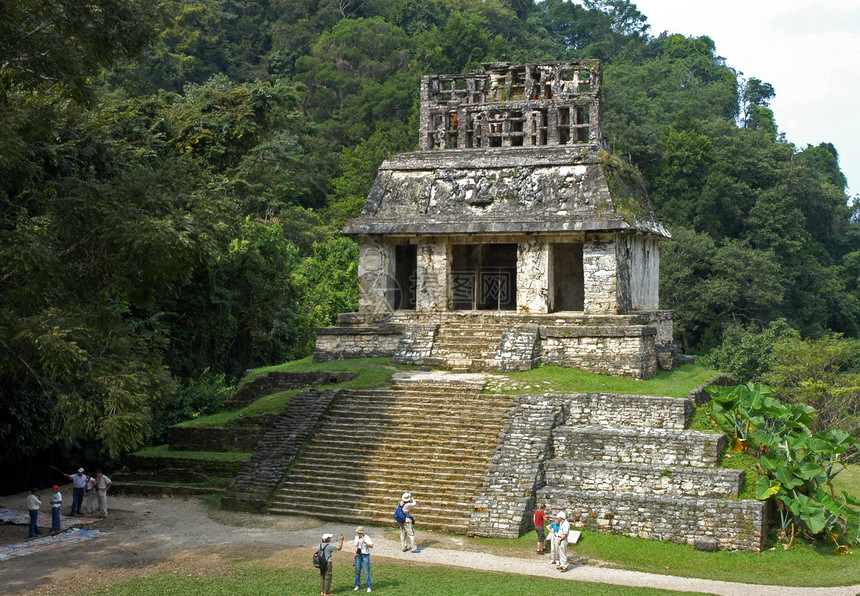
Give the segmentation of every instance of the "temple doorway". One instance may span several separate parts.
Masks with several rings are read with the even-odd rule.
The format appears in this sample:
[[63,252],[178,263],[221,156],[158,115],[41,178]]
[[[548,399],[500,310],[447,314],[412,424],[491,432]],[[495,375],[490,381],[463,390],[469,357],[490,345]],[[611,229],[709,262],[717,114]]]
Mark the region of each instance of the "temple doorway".
[[454,310],[516,310],[516,286],[517,244],[465,244],[452,246],[452,304]]
[[583,311],[584,305],[583,243],[559,243],[553,245],[553,302],[552,311]]

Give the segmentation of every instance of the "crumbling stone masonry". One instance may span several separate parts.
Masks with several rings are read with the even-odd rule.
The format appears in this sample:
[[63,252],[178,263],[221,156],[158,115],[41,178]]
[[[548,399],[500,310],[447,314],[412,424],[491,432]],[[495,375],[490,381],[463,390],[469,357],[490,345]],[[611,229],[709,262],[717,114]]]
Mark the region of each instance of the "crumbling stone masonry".
[[[637,378],[651,377],[659,367],[672,368],[678,356],[672,345],[672,313],[658,309],[659,241],[670,236],[654,213],[637,171],[607,150],[600,131],[601,67],[596,60],[539,64],[487,63],[479,73],[422,77],[419,151],[402,154],[382,164],[361,216],[348,222],[343,232],[359,243],[359,311],[340,316],[339,327],[318,329],[315,360],[390,355],[399,362],[449,366],[457,370],[508,370],[529,368],[542,362]],[[469,325],[488,331],[482,344],[470,340]]]

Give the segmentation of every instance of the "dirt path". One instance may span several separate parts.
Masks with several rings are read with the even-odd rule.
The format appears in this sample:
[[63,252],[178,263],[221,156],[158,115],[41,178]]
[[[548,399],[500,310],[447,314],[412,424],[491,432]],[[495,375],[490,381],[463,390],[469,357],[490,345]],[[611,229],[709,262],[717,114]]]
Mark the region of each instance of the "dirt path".
[[[0,585],[5,594],[55,594],[82,593],[85,585],[92,589],[120,579],[169,570],[197,573],[219,573],[229,569],[235,559],[257,560],[264,564],[287,566],[309,566],[310,553],[324,530],[352,537],[353,524],[322,524],[311,518],[247,514],[210,510],[198,499],[158,499],[128,496],[111,496],[109,518],[88,526],[111,534],[96,540],[0,562]],[[589,566],[574,566],[567,574],[560,574],[544,559],[528,559],[468,550],[460,538],[424,533],[419,536],[422,553],[402,553],[398,541],[384,537],[382,529],[368,527],[368,532],[375,540],[374,556],[389,559],[621,585],[638,586],[729,595],[787,596],[793,594],[813,596],[853,596],[860,593],[860,585],[840,588],[794,588],[759,586],[657,575]],[[27,527],[2,525],[0,529],[0,546],[26,540]],[[21,509],[25,496],[0,497],[0,506]]]

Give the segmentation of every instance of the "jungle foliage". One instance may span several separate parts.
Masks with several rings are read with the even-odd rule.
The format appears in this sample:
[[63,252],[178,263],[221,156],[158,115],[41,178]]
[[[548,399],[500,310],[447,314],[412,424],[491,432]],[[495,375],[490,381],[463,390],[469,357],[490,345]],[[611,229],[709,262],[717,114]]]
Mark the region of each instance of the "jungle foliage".
[[612,149],[639,169],[657,211],[675,236],[663,249],[662,307],[675,310],[678,339],[691,351],[703,352],[721,344],[728,328],[763,329],[780,317],[805,337],[860,334],[860,227],[832,144],[798,148],[780,135],[768,102],[777,90],[758,78],[745,79],[717,55],[712,39],[650,33],[647,20],[629,0],[591,0],[582,5],[559,0],[122,0],[60,1],[0,0],[0,306],[0,457],[7,462],[29,456],[57,440],[95,442],[114,456],[142,444],[179,410],[184,417],[206,412],[211,400],[188,396],[207,387],[216,395],[246,369],[306,355],[312,347],[314,326],[333,323],[337,313],[356,307],[355,248],[336,234],[345,220],[357,214],[382,159],[416,146],[419,75],[477,70],[482,62],[600,58],[604,64],[605,132]]
[[839,430],[821,430],[813,432],[815,408],[804,404],[786,404],[774,397],[771,390],[763,385],[750,383],[733,387],[711,386],[706,389],[713,399],[708,404],[715,423],[725,423],[735,451],[751,451],[758,455],[759,461],[766,474],[760,478],[755,495],[760,500],[774,499],[782,534],[786,548],[790,547],[797,531],[802,530],[812,536],[827,535],[835,542],[837,554],[848,553],[847,545],[860,543],[860,499],[844,491],[837,495],[833,485],[834,478],[846,468],[846,458],[856,451],[856,440],[846,432]]

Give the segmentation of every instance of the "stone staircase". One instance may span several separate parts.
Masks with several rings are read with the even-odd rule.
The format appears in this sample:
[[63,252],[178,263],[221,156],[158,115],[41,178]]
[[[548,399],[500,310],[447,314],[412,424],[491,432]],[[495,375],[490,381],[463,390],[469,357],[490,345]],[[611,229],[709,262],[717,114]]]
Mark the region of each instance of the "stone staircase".
[[232,509],[256,511],[264,511],[267,505],[277,487],[305,443],[310,437],[333,400],[337,397],[341,390],[307,390],[297,394],[289,401],[273,426],[259,442],[257,449],[251,458],[236,475],[228,487],[222,501],[222,506]]
[[721,434],[684,430],[693,409],[692,400],[684,399],[605,394],[577,394],[562,397],[563,421],[553,430],[552,457],[545,464],[545,486],[537,492],[537,501],[546,502],[550,511],[565,510],[573,526],[676,542],[709,545],[702,547],[759,551],[764,543],[765,504],[757,501],[736,500],[743,481],[743,471],[715,468],[725,447],[725,437]]
[[501,325],[479,324],[472,324],[461,322],[441,324],[436,335],[431,354],[431,359],[440,365],[450,367],[453,372],[460,372],[486,370],[487,366],[487,361],[495,358],[504,334],[504,329]]
[[290,470],[268,509],[271,513],[312,515],[317,518],[361,523],[392,524],[394,508],[403,490],[410,490],[420,502],[415,514],[418,528],[466,534],[474,500],[485,478],[513,401],[513,396],[482,395],[483,381],[414,381],[394,380],[388,389],[342,391]]

